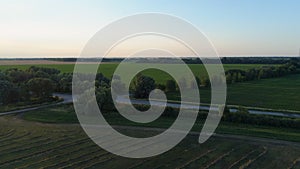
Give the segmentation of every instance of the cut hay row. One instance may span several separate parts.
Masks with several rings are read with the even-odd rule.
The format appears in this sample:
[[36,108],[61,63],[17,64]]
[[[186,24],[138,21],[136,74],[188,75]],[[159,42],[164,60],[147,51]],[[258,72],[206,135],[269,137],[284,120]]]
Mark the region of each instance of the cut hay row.
[[[14,139],[10,140],[6,143],[1,144],[0,147],[1,148],[5,147],[5,148],[9,145],[13,145],[13,144],[21,142],[20,141],[24,142],[25,140],[25,142],[30,139],[31,139],[31,137],[25,137],[18,139]],[[33,138],[36,139],[43,138],[43,136],[34,136]]]
[[[118,157],[116,156],[114,156],[110,154],[112,156],[104,156],[107,158],[100,160],[102,161],[98,161],[98,157],[94,157],[90,160],[86,160],[85,162],[90,162],[92,160],[97,160],[93,163],[88,164],[90,165],[86,165],[84,162],[80,163],[84,165],[80,167],[77,167],[77,169],[82,169],[93,168],[96,166],[112,160]],[[97,168],[99,168],[99,167],[95,167]],[[70,169],[72,169],[71,167]]]
[[[154,166],[152,167],[153,169],[156,168],[165,168],[167,164],[168,160],[172,160],[170,159],[178,156],[173,156],[173,154],[183,154],[182,149],[181,149],[176,146],[171,152],[168,152],[162,156],[155,157],[154,159],[148,158],[145,160],[143,160],[132,165],[128,167],[128,168],[132,169],[140,167],[143,165],[147,167],[147,163],[149,162],[152,163],[154,161],[155,164],[159,164],[158,166]],[[184,150],[184,152],[186,152],[192,149],[193,149],[193,147],[189,147],[189,148]],[[160,163],[160,162],[155,163],[155,161],[158,161],[156,160],[163,161],[164,161],[164,163]]]
[[263,147],[264,149],[265,150],[253,159],[248,160],[248,161],[239,167],[239,169],[244,169],[248,167],[252,164],[254,163],[252,162],[254,162],[260,158],[267,153],[267,148],[265,147]]
[[[82,159],[87,158],[100,152],[105,152],[102,154],[107,153],[102,150],[96,149],[95,148],[91,151],[89,150],[85,152],[82,152],[78,154],[71,154],[71,156],[69,156],[58,162],[57,160],[55,164],[54,163],[51,165],[43,167],[45,168],[64,168],[62,167],[67,166],[75,162],[80,162]],[[82,149],[79,151],[80,152]]]
[[141,161],[136,163],[128,167],[127,169],[133,169],[137,167],[141,166],[148,161],[150,160],[143,160]]
[[231,164],[228,168],[229,169],[233,168],[235,166],[245,159],[250,155],[256,151],[257,150],[253,150],[249,152],[243,156],[238,160]]
[[223,159],[225,157],[231,154],[235,149],[231,149],[231,150],[218,157],[218,158],[214,160],[204,167],[203,168],[203,169],[207,169],[214,165],[215,164],[219,161]]
[[[21,138],[24,137],[28,136],[32,133],[30,132],[25,132],[25,133],[21,135],[17,135],[17,133],[14,133],[8,136],[1,139],[0,140],[0,144],[1,144],[6,141],[16,140]],[[18,136],[15,136],[16,135]],[[16,137],[13,137],[14,136]]]
[[[152,168],[165,168],[167,165],[168,167],[172,166],[172,168],[177,168],[175,167],[180,166],[187,161],[189,161],[190,160],[185,159],[190,157],[188,156],[193,156],[190,158],[193,158],[195,147],[191,146],[187,146],[189,147],[185,147],[185,149],[179,149],[173,153],[174,152],[169,152],[171,156],[171,158],[165,158],[165,160],[162,164],[158,162],[159,165]],[[180,156],[173,156],[171,155],[175,153],[176,154],[180,154]],[[209,149],[213,149],[211,146]],[[186,157],[185,158],[181,158],[184,157]],[[160,160],[159,158],[158,160]],[[173,158],[174,157],[176,158]]]
[[15,129],[11,129],[7,131],[2,131],[1,129],[1,133],[4,133],[0,135],[0,139],[7,137],[9,135],[14,133],[15,131]]
[[76,142],[72,142],[66,145],[64,144],[60,144],[53,147],[48,147],[44,150],[42,150],[35,152],[24,155],[21,155],[13,159],[12,159],[5,161],[1,161],[0,164],[0,168],[1,168],[5,166],[9,165],[15,162],[21,161],[26,159],[38,156],[43,155],[43,154],[52,152],[56,149],[58,149],[62,148],[66,146],[72,146],[77,145],[81,141],[84,139],[77,141]]
[[[135,143],[134,146],[138,148],[136,148],[136,149],[131,151],[127,151],[127,153],[132,153],[140,150],[146,147],[153,146],[151,145],[156,145],[156,144],[164,141],[170,138],[167,138],[163,140],[159,140],[155,142],[149,142],[148,144],[144,145],[145,144],[144,141],[142,141],[139,143]],[[119,153],[121,150],[127,149],[128,146],[124,147],[121,147],[119,150],[118,148]],[[143,146],[137,147],[137,146],[141,144],[143,144]]]
[[[88,152],[85,154],[79,154],[79,156],[72,156],[72,158],[68,158],[63,161],[60,161],[60,163],[57,163],[57,164],[45,167],[46,168],[53,168],[51,167],[58,168],[62,168],[66,167],[73,166],[74,163],[71,162],[74,161],[78,164],[80,164],[83,158],[88,157],[91,155],[96,154],[103,151],[102,149],[94,149],[94,151]],[[109,143],[113,140],[118,138],[120,137],[114,137],[116,138],[111,138],[107,140],[106,140],[102,143]],[[107,152],[100,154],[100,156],[108,154]],[[108,135],[100,136],[103,137],[108,136],[111,134],[106,134]],[[95,145],[92,145],[97,147],[95,148],[99,148]],[[99,151],[100,150],[102,151]]]
[[[60,160],[69,155],[72,155],[76,153],[81,153],[81,151],[87,148],[93,147],[94,146],[93,144],[89,145],[84,144],[81,146],[76,145],[76,148],[72,147],[74,146],[64,147],[59,149],[55,149],[52,153],[57,154],[47,158],[43,157],[45,156],[40,156],[40,158],[33,160],[35,161],[30,161],[24,165],[18,168],[33,168],[37,166],[35,165],[41,165],[43,163],[49,163],[53,162],[54,163]],[[63,153],[59,152],[63,150],[64,150]],[[24,164],[24,161],[23,162]]]
[[177,167],[176,168],[176,169],[180,169],[184,168],[194,162],[198,160],[204,156],[216,150],[217,149],[210,149],[212,150],[207,150],[207,151],[192,159],[181,166]]
[[8,154],[12,154],[16,155],[16,153],[22,153],[22,155],[24,151],[30,150],[37,149],[45,147],[45,145],[49,145],[58,143],[62,143],[69,140],[67,139],[69,138],[64,138],[57,140],[53,140],[49,138],[48,138],[46,142],[41,142],[37,144],[29,144],[29,146],[20,146],[20,148],[16,149],[11,149],[11,151],[7,151],[4,153],[0,155],[1,156],[7,156]]
[[[105,154],[100,154],[96,156],[91,158],[92,159],[87,159],[83,161],[80,161],[74,164],[75,163],[73,163],[69,165],[64,167],[65,168],[72,168],[76,165],[77,166],[81,164],[85,164],[83,167],[85,168],[89,168],[94,166],[99,165],[103,163],[114,159],[115,158],[116,158],[118,157],[110,153],[106,152]],[[93,163],[89,163],[91,164],[87,166],[86,164],[84,163],[89,162],[94,161],[92,160],[97,160]],[[108,157],[104,159],[103,160],[99,161],[98,160],[99,156],[100,157]],[[127,148],[127,146],[125,147],[119,147],[121,148],[117,150],[119,151],[123,150]],[[129,141],[124,141],[126,142],[117,143],[117,145],[122,144],[122,143],[126,143]],[[109,147],[113,147],[116,146],[116,145],[112,145]],[[152,143],[147,146],[154,144],[156,143]],[[135,145],[137,145],[136,143]],[[135,149],[134,151],[136,151]],[[106,156],[107,155],[109,156]]]
[[[8,151],[14,149],[12,150],[18,149],[25,146],[33,145],[40,142],[44,142],[50,139],[50,138],[38,136],[37,137],[29,138],[23,139],[25,140],[20,140],[20,141],[25,144],[20,144],[20,142],[7,143],[7,144],[0,145],[0,151],[3,152]],[[32,141],[33,140],[35,141]],[[2,148],[4,149],[1,149]]]
[[[65,166],[59,168],[64,169],[69,168],[73,169],[76,168],[80,168],[82,167],[78,167],[83,164],[84,166],[88,166],[88,168],[89,168],[95,164],[89,162],[92,162],[90,161],[96,160],[96,163],[99,163],[98,159],[104,157],[104,159],[101,159],[100,163],[105,162],[113,158],[115,158],[117,157],[108,152],[100,153],[102,154],[97,154],[99,150],[94,152],[91,154],[96,154],[93,156],[84,156],[87,157],[83,160],[78,161],[73,163],[71,163]],[[90,163],[89,164],[89,165],[86,164]]]
[[[112,160],[118,156],[111,155],[113,154],[108,153],[110,157],[109,157],[105,159],[100,161],[96,161],[95,163],[89,165],[89,167],[91,167],[102,164],[102,163]],[[150,146],[154,144],[158,144],[156,143],[161,142],[161,140],[153,143],[151,141],[150,144],[145,145],[138,148],[135,150],[129,152],[132,152],[137,151],[146,146]],[[128,146],[124,147],[121,147],[117,150],[119,151],[123,151],[121,150],[127,149]],[[134,144],[135,146],[140,144],[145,143],[141,141],[140,143]],[[76,165],[74,164],[67,166],[71,168],[72,168],[72,166]],[[94,159],[98,159],[94,157],[93,156],[92,160]],[[92,161],[90,160],[86,160],[85,162]],[[116,146],[114,145],[110,146],[112,147]],[[124,143],[129,141],[127,141],[123,142]],[[123,143],[118,143],[118,144],[122,144]],[[83,161],[79,162],[82,163],[82,162]],[[78,167],[78,164],[77,165]]]
[[300,164],[300,158],[296,158],[298,159],[294,160],[290,167],[286,168],[289,169],[293,169],[299,162]]

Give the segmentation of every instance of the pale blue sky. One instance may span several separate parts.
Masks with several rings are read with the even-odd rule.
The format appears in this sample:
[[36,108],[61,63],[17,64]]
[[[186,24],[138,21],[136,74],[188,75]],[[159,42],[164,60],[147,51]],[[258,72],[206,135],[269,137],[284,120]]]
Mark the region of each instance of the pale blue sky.
[[300,1],[296,0],[289,0],[285,1],[279,0],[243,0],[215,0],[205,1],[159,0],[155,1],[137,0],[100,1],[92,0],[35,0],[14,0],[6,1],[0,0],[0,57],[35,56],[78,56],[83,46],[94,33],[110,22],[119,18],[133,14],[144,12],[160,12],[175,15],[185,19],[192,23],[205,33],[213,43],[221,56],[240,56],[275,55],[279,56],[292,55],[298,55],[300,44]]

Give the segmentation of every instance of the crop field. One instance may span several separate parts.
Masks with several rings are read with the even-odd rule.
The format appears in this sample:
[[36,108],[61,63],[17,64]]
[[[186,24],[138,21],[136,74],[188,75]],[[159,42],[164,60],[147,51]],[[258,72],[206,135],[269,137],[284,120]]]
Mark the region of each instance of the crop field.
[[[110,153],[100,148],[91,141],[84,133],[78,125],[54,124],[45,124],[41,123],[24,121],[14,116],[0,118],[0,168],[76,168],[106,168],[110,169],[117,168],[215,168],[271,168],[275,169],[300,168],[300,147],[286,144],[274,144],[257,141],[253,142],[245,140],[215,137],[203,144],[198,144],[197,141],[198,136],[194,135],[189,136],[173,149],[161,155],[149,158],[141,159],[130,159],[117,156]],[[126,133],[133,133],[143,135],[152,131],[144,131],[125,129],[121,129]]]
[[270,108],[285,110],[293,110],[300,111],[300,106],[299,102],[300,98],[300,73],[295,75],[291,75],[279,78],[266,79],[255,81],[233,84],[228,86],[228,104],[245,105],[253,107],[257,107]]
[[[278,78],[264,79],[253,81],[238,83],[227,85],[227,99],[226,103],[229,105],[235,105],[269,109],[275,109],[279,111],[295,111],[300,112],[300,106],[299,102],[300,98],[299,92],[300,94],[300,74],[296,74],[294,75],[290,75],[283,77]],[[210,103],[210,88],[200,88],[200,95],[202,103]],[[171,93],[169,97],[172,100],[180,100],[180,96],[176,93]]]

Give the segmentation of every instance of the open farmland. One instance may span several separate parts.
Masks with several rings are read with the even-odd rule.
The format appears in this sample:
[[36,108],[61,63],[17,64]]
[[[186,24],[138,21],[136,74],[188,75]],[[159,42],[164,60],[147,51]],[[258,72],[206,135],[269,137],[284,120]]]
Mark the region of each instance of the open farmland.
[[[285,110],[289,110],[300,111],[300,106],[299,102],[300,98],[300,90],[299,86],[300,82],[300,75],[290,75],[284,77],[265,79],[232,84],[228,85],[227,100],[227,105],[241,105],[250,107],[254,107]],[[23,65],[0,65],[0,70],[5,70],[11,68],[18,68],[23,70],[28,68],[31,66],[37,66],[50,68],[54,68],[66,73],[73,71],[74,65],[75,64],[68,62],[64,64],[41,64],[33,65],[29,64]],[[164,84],[166,80],[172,78],[167,74],[158,70],[149,69],[143,72],[146,75],[154,77],[157,83],[161,83]],[[225,70],[236,69],[244,70],[253,68],[257,67],[268,66],[263,64],[224,64]],[[102,64],[99,71],[103,73],[107,77],[111,77],[114,71],[118,65],[117,63],[105,63],[107,64]],[[203,65],[195,64],[189,64],[189,66],[196,76],[200,77],[200,75],[206,76],[206,72]],[[200,88],[201,102],[204,103],[210,103],[210,88]],[[169,99],[174,100],[179,100],[178,93],[173,94],[168,92]]]
[[[54,124],[47,124],[24,121],[14,117],[0,117],[0,130],[0,168],[98,168],[107,168],[111,169],[116,168],[172,168],[272,168],[276,169],[293,168],[299,168],[300,147],[298,145],[274,144],[261,141],[257,141],[253,142],[241,139],[234,139],[214,137],[205,143],[201,145],[197,143],[198,135],[192,135],[188,137],[173,149],[161,155],[155,157],[142,159],[133,159],[123,158],[112,154],[100,148],[91,141],[84,133],[78,125]],[[148,133],[156,134],[151,131],[121,129],[126,133],[134,133],[143,136]]]

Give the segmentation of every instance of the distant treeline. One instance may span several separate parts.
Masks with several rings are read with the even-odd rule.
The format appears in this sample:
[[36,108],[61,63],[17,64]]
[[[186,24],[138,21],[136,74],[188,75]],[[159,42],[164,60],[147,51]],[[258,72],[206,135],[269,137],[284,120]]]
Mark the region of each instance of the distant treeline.
[[[291,61],[300,61],[300,57],[222,57],[221,60],[223,64],[283,64],[287,63]],[[172,63],[172,58],[164,57],[151,57],[153,58],[147,57],[149,58],[143,57],[145,58],[132,58],[131,60],[135,62],[146,63],[152,62],[154,61],[157,63]],[[76,62],[78,58],[21,58],[9,59],[1,58],[0,60],[50,60],[55,61],[72,62]],[[200,58],[194,57],[183,57],[181,58],[185,63],[190,64],[202,64],[202,62]],[[121,58],[103,58],[102,62],[120,62],[124,60],[124,58],[119,57]],[[86,62],[97,62],[100,60],[96,58],[87,58],[83,60]],[[213,60],[213,57],[212,59],[204,58],[205,59],[209,61],[209,60]],[[176,61],[176,59],[173,60]]]
[[298,62],[300,61],[300,57],[223,57],[221,60],[223,64],[284,64],[293,61]]
[[[48,58],[44,60],[56,61],[67,62],[74,62],[78,61],[85,62],[99,62],[99,59],[95,58],[86,58],[81,60],[76,58]],[[100,61],[103,62],[120,62],[124,59],[122,58],[104,58]]]

